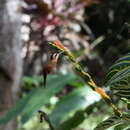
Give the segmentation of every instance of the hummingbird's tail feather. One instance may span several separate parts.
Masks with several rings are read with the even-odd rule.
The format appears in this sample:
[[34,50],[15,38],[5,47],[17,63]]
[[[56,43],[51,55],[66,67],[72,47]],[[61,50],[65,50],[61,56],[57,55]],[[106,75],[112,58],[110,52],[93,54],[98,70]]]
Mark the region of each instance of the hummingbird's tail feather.
[[47,79],[47,73],[44,72],[43,75],[43,86],[46,87]]

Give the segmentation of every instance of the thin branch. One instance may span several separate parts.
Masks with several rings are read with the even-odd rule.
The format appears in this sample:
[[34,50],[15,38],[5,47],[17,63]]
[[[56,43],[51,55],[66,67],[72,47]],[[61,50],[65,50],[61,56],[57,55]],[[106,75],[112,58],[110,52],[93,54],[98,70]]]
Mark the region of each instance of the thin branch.
[[105,36],[101,36],[99,37],[95,40],[93,40],[95,41],[91,43],[91,49],[93,49],[105,39]]

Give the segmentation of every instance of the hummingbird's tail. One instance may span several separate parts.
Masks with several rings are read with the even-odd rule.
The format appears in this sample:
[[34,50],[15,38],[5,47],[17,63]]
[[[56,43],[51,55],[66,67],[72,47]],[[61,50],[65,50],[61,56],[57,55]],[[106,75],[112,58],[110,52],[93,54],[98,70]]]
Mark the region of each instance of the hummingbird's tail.
[[46,87],[47,79],[47,73],[44,72],[43,75],[43,86]]

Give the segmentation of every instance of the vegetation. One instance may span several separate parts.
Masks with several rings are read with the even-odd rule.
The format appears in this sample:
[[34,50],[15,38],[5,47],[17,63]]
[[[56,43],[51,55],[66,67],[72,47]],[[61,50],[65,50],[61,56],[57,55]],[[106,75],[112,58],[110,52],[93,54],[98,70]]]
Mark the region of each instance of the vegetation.
[[17,130],[107,130],[130,130],[130,49],[129,51],[130,45],[130,13],[130,1],[128,0],[103,1],[97,0],[78,0],[74,1],[56,0],[44,1],[46,0],[24,0],[22,6],[23,20],[23,24],[21,28],[22,32],[22,40],[23,44],[21,53],[23,60],[23,76],[21,81],[18,101],[6,114],[0,117],[0,124],[5,124],[12,120],[16,119],[17,123]]

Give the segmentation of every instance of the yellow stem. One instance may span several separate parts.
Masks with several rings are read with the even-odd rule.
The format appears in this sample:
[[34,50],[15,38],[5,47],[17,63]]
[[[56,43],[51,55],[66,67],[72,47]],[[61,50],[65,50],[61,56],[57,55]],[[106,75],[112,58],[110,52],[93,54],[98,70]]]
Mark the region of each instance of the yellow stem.
[[101,96],[108,105],[111,106],[115,114],[116,115],[123,119],[129,121],[130,123],[130,118],[129,120],[118,107],[114,104],[113,103],[110,96],[105,92],[103,88],[97,86],[96,84],[89,73],[85,72],[82,68],[79,63],[77,63],[75,58],[67,49],[65,50],[57,46],[52,43],[49,44],[55,47],[61,51],[64,52],[64,53],[74,65],[75,69],[79,71],[83,77],[84,76],[86,79],[87,77],[87,84],[96,92],[101,95]]

